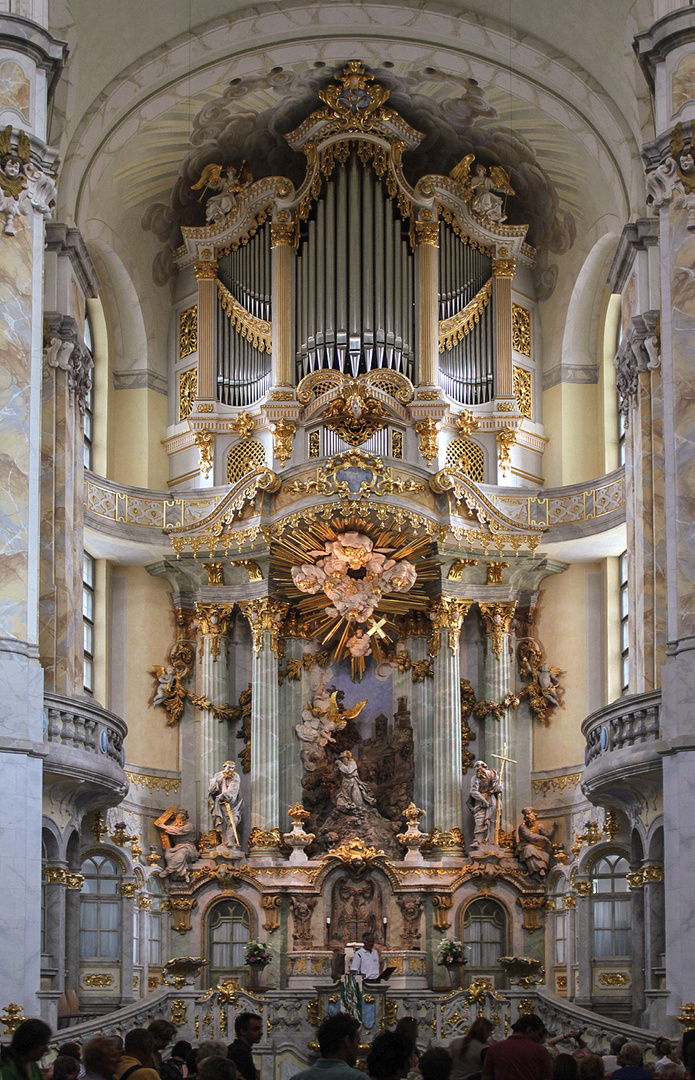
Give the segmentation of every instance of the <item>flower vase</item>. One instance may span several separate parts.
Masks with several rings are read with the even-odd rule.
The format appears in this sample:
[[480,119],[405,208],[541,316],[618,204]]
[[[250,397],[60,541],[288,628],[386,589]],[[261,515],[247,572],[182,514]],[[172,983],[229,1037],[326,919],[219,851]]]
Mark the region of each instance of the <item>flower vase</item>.
[[256,990],[260,990],[265,988],[263,981],[263,974],[268,962],[250,962],[248,966],[249,968],[249,989]]
[[466,964],[460,962],[445,965],[449,974],[450,984],[452,992],[461,988],[461,974]]

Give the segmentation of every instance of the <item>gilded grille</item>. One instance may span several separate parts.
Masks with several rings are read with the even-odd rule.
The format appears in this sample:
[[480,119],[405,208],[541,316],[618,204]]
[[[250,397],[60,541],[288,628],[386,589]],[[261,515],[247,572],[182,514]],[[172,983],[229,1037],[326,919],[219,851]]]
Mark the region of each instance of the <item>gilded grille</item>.
[[446,465],[457,465],[465,475],[475,482],[483,483],[485,478],[484,461],[484,454],[482,449],[479,445],[468,439],[455,439],[447,446],[446,459]]
[[266,460],[263,445],[255,440],[242,440],[232,447],[227,456],[227,484],[234,484],[243,478],[247,474],[249,463],[263,465]]

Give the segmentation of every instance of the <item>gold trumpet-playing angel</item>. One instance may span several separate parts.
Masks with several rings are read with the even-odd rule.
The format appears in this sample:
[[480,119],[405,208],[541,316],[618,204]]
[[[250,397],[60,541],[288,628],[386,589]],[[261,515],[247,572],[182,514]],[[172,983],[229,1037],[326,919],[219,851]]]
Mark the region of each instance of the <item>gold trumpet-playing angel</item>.
[[225,166],[215,163],[210,163],[204,168],[198,181],[192,186],[191,190],[202,190],[198,201],[201,201],[208,188],[221,193],[210,198],[206,205],[206,217],[208,221],[221,220],[233,209],[239,192],[254,182],[252,172],[247,162],[243,160],[238,170],[231,166]]

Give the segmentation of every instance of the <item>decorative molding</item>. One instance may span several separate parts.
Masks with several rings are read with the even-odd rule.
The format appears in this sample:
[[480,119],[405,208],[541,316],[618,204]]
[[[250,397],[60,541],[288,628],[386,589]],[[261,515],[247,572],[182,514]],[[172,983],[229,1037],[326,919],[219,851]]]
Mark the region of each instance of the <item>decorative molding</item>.
[[91,354],[84,344],[77,322],[73,317],[59,314],[46,314],[44,322],[44,339],[46,343],[43,353],[44,370],[51,369],[64,371],[67,376],[68,388],[74,396],[80,415],[84,415],[87,396],[92,386],[91,373],[95,364]]
[[254,316],[241,304],[218,278],[217,283],[218,295],[223,309],[238,332],[256,349],[261,352],[272,353],[272,323]]
[[558,776],[548,777],[532,780],[532,787],[535,792],[546,798],[549,791],[554,790],[562,792],[568,787],[578,788],[582,776],[582,772],[577,772]]
[[178,405],[179,421],[186,420],[192,413],[197,393],[197,368],[195,367],[179,373],[178,380]]
[[529,310],[513,302],[512,307],[512,346],[513,350],[527,357],[531,358],[531,314]]
[[636,400],[638,391],[639,375],[645,372],[657,370],[660,366],[660,313],[653,309],[631,318],[614,360],[614,366],[616,370],[616,387],[618,395],[618,409],[628,423],[630,410]]
[[116,981],[113,975],[106,973],[92,972],[83,975],[82,982],[85,987],[96,989],[104,989],[114,986]]
[[[482,313],[487,306],[492,296],[492,279],[490,279],[466,305],[458,312],[449,318],[440,321],[438,325],[438,351],[450,350],[468,334],[479,321]],[[422,392],[418,394],[418,399],[422,399]]]
[[168,392],[168,385],[166,377],[149,369],[140,370],[112,371],[112,385],[115,390],[131,390],[148,389],[166,396]]
[[213,458],[214,436],[208,429],[204,427],[194,432],[194,440],[199,452],[200,464],[200,470],[204,478],[208,478],[213,466]]
[[[532,373],[527,369],[514,365],[513,368],[513,390],[519,412],[527,419],[532,419],[533,406],[532,393]],[[504,403],[499,403],[500,409]]]

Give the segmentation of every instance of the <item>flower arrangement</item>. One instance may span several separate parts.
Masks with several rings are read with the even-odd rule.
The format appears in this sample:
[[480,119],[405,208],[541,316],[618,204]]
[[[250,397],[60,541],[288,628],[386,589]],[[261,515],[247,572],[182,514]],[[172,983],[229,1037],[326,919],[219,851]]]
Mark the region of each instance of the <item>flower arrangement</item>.
[[251,940],[245,944],[245,952],[244,956],[246,965],[260,965],[264,966],[272,960],[273,956],[271,947],[266,943],[255,940]]
[[444,938],[440,943],[438,947],[436,956],[437,964],[441,966],[462,965],[466,964],[465,953],[465,947],[463,943],[456,939],[448,939]]

